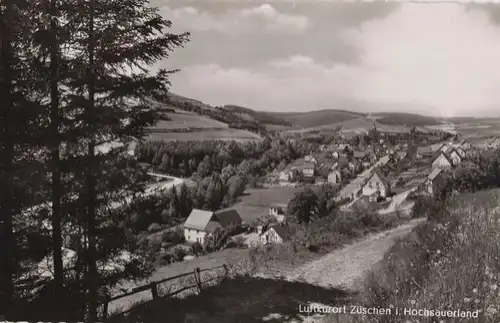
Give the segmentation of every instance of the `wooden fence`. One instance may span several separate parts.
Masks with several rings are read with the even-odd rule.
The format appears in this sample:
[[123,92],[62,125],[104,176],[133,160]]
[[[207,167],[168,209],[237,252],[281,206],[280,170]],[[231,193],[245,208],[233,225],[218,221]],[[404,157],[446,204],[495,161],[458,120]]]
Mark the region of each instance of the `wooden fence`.
[[[152,301],[161,298],[172,297],[190,289],[194,289],[200,292],[212,281],[222,278],[226,278],[229,273],[229,267],[225,264],[223,265],[205,269],[195,268],[193,272],[184,273],[182,274],[151,282],[145,285],[133,288],[130,292],[107,298],[103,303],[103,314],[102,316],[103,320],[108,319],[108,307],[111,302],[142,292],[150,290],[152,297],[149,301]],[[193,275],[195,283],[187,286],[183,286],[177,290],[169,292],[164,295],[159,295],[159,290],[158,285],[171,281]],[[217,270],[218,269],[224,269],[224,272],[222,276],[215,276],[203,281],[201,273]],[[121,315],[131,311],[128,309],[119,313],[114,313],[114,315]]]

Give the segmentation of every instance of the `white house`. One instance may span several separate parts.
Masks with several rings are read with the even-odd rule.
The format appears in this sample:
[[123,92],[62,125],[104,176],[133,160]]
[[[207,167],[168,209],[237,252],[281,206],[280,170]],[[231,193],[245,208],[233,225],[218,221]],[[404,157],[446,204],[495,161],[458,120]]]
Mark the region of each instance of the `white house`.
[[312,155],[309,155],[304,158],[307,163],[311,163],[315,165],[319,165],[317,164],[319,163],[317,158],[316,157]]
[[454,149],[448,154],[448,157],[452,163],[453,166],[455,166],[459,164],[462,160],[462,159],[459,153]]
[[274,204],[270,205],[269,211],[269,215],[275,217],[278,223],[282,223],[285,222],[285,217],[287,209],[287,204],[282,203],[280,204]]
[[443,153],[442,152],[433,160],[432,164],[432,168],[450,168],[454,165],[453,164],[449,158]]
[[304,179],[314,178],[316,168],[316,164],[310,163],[311,164],[307,164],[300,166],[302,167],[298,167],[299,170],[300,168],[301,174]]
[[287,240],[288,240],[290,236],[289,227],[283,224],[274,224],[276,225],[269,226],[269,227],[265,232],[260,235],[260,239],[261,243],[265,245],[267,244],[282,243]]
[[292,182],[296,180],[296,172],[293,170],[288,169],[281,171],[279,174],[279,181],[284,182]]
[[357,183],[350,183],[341,189],[337,197],[337,200],[342,199],[353,199],[356,197],[358,197],[362,189],[361,185]]
[[455,151],[459,154],[461,159],[464,159],[466,156],[466,152],[462,147],[458,147],[454,149],[456,150]]
[[442,172],[443,172],[441,168],[434,168],[430,174],[427,178],[425,184],[426,192],[432,195],[433,194],[437,191],[441,182],[442,176],[441,178]]
[[225,232],[231,232],[242,224],[242,220],[237,211],[232,209],[216,211],[216,212],[201,210],[197,209],[193,209],[183,226],[184,230],[184,237],[186,242],[193,243],[199,242],[200,244],[204,243],[207,236],[221,234]]
[[342,176],[340,171],[338,170],[333,170],[328,174],[328,179],[326,180],[330,183],[341,183],[342,181]]
[[383,176],[380,172],[376,170],[369,178],[363,187],[363,195],[368,196],[372,196],[375,192],[379,196],[384,198],[390,195],[391,190],[390,189],[390,184]]
[[337,159],[341,156],[340,155],[338,151],[334,151],[331,153],[331,157],[335,159]]
[[450,147],[448,143],[445,143],[438,149],[442,152],[446,154],[450,148]]

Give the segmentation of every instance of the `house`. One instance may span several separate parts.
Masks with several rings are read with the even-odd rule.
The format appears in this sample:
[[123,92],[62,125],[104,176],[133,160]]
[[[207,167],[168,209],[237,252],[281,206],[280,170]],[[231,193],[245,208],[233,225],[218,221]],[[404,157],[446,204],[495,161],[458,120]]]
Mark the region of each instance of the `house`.
[[496,149],[500,147],[500,138],[493,138],[487,141],[487,148],[492,149]]
[[296,171],[288,169],[284,170],[279,173],[279,180],[282,182],[291,182],[295,181],[297,177],[296,175],[297,175]]
[[451,168],[453,165],[452,161],[451,161],[445,153],[441,152],[433,161],[432,164],[432,168]]
[[439,190],[440,186],[442,183],[442,176],[443,170],[440,168],[434,168],[427,178],[425,184],[425,188],[426,192],[432,195],[433,194]]
[[307,155],[309,156],[305,156],[305,161],[308,163],[315,164],[313,165],[318,165],[319,161],[318,160],[315,156],[311,155]]
[[260,236],[260,242],[265,245],[268,244],[282,243],[288,240],[290,236],[290,232],[288,226],[284,224],[276,224],[268,227]]
[[327,183],[341,183],[342,181],[342,175],[340,171],[338,170],[332,170],[328,175],[327,181],[329,182]]
[[466,140],[462,140],[460,144],[460,147],[465,150],[467,150],[471,149],[471,144]]
[[406,151],[397,151],[396,154],[396,156],[398,160],[402,160],[406,158],[408,154],[407,153]]
[[223,235],[226,232],[230,232],[242,225],[242,219],[236,210],[232,209],[216,211],[216,212],[201,210],[197,209],[193,209],[183,226],[184,232],[184,237],[186,242],[193,243],[199,242],[200,244],[204,243],[207,236]]
[[446,154],[450,149],[451,148],[449,144],[448,143],[444,143],[439,149],[439,151],[440,151]]
[[367,161],[363,161],[362,164],[363,168],[365,168],[365,169],[370,167],[371,166],[371,162]]
[[459,155],[461,159],[464,159],[466,156],[466,151],[460,146],[456,148],[455,149],[455,150]]
[[278,223],[282,223],[285,222],[285,217],[288,205],[283,203],[277,203],[279,204],[274,204],[270,205],[269,211],[269,215],[275,217]]
[[349,170],[350,169],[353,173],[357,173],[360,167],[360,163],[356,160],[354,160],[348,163]]
[[363,187],[363,195],[369,196],[378,191],[379,192],[379,196],[384,198],[390,195],[391,191],[390,190],[390,185],[387,179],[382,175],[380,171],[375,170],[369,178],[366,183]]
[[453,149],[449,152],[448,157],[452,163],[453,166],[457,166],[462,160],[462,159],[459,153],[454,149]]
[[368,201],[372,203],[373,203],[377,202],[380,198],[380,192],[378,191],[374,191],[372,194],[368,195]]
[[303,179],[314,178],[315,173],[316,169],[316,164],[305,164],[300,167],[300,171]]
[[331,156],[332,158],[337,159],[341,156],[340,155],[339,151],[333,151],[331,154]]
[[342,188],[337,197],[337,201],[339,199],[349,199],[353,200],[354,198],[359,196],[361,191],[361,186],[358,184],[351,183]]

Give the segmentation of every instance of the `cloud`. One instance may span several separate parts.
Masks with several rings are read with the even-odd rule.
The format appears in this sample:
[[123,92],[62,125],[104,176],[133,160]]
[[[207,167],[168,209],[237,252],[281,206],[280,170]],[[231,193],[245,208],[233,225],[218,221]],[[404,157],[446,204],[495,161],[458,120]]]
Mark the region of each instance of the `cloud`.
[[[302,111],[332,108],[342,108],[346,102],[364,102],[362,109],[400,109],[412,108],[414,112],[445,116],[456,115],[477,115],[483,111],[495,112],[500,111],[500,65],[498,61],[500,54],[500,28],[492,24],[485,10],[471,9],[463,5],[449,4],[421,5],[417,4],[403,4],[395,11],[386,17],[365,22],[358,28],[347,29],[343,37],[364,53],[356,64],[336,64],[320,63],[310,56],[291,55],[287,59],[274,60],[261,68],[246,69],[222,68],[217,64],[187,67],[173,79],[173,90],[215,104],[238,104],[261,110],[285,111],[289,110]],[[272,14],[272,10],[261,8],[259,14],[263,16]]]
[[190,31],[215,31],[226,34],[243,34],[248,33],[252,34],[266,32],[291,33],[301,33],[311,27],[311,22],[307,17],[295,14],[287,14],[278,12],[271,4],[263,4],[257,7],[238,9],[230,9],[219,15],[205,11],[200,10],[194,7],[189,7],[171,8],[167,6],[160,7],[160,13],[165,17],[174,21],[178,27]]

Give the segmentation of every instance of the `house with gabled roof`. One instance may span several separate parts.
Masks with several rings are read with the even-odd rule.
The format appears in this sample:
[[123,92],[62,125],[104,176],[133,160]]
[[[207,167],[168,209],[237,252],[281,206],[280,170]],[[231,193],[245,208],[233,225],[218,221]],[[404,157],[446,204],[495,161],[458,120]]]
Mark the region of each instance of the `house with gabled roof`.
[[317,157],[311,154],[306,156],[304,157],[306,158],[304,158],[307,163],[311,163],[315,165],[318,165],[319,163],[319,161]]
[[373,173],[368,179],[363,188],[363,195],[368,196],[372,196],[373,194],[377,194],[377,196],[385,198],[390,195],[391,191],[391,187],[389,182],[382,174],[377,168]]
[[197,209],[193,209],[183,226],[185,240],[189,243],[198,243],[203,244],[207,236],[212,236],[222,234],[226,232],[231,232],[242,224],[242,220],[238,212],[233,209],[221,210],[215,212]]
[[446,154],[451,149],[451,145],[449,143],[445,143],[440,146],[439,151],[440,151]]
[[260,240],[261,244],[277,244],[282,243],[290,239],[291,234],[290,231],[290,227],[287,225],[282,223],[280,224],[275,224],[268,227],[264,232],[260,234]]
[[338,170],[332,170],[328,175],[327,179],[328,183],[332,183],[337,184],[342,182],[342,173]]
[[462,158],[459,153],[458,153],[456,149],[452,149],[448,154],[448,156],[447,156],[450,160],[451,161],[453,166],[456,166],[461,163],[462,159]]
[[460,146],[455,148],[456,152],[460,155],[461,159],[467,158],[466,157],[466,151]]
[[442,185],[442,179],[443,169],[441,168],[434,168],[431,172],[427,178],[425,182],[425,186],[426,192],[432,195],[433,194],[439,190],[440,186],[441,183]]
[[440,152],[434,159],[432,162],[432,168],[449,168],[453,167],[453,163],[444,152]]

